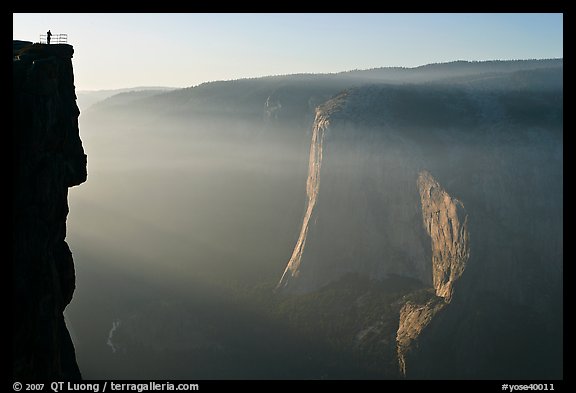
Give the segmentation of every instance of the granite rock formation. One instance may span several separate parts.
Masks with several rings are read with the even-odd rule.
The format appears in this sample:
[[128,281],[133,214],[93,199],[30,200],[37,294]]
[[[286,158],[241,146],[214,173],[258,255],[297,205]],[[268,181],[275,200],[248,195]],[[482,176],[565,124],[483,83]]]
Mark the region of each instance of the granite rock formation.
[[433,286],[435,296],[422,304],[412,301],[407,301],[400,311],[399,324],[396,337],[398,361],[401,374],[406,376],[406,360],[407,354],[413,347],[415,342],[434,317],[440,311],[451,301],[455,284],[464,272],[470,254],[467,224],[468,219],[462,202],[450,196],[427,171],[423,171],[419,174],[417,182],[421,200],[423,224],[431,239]]
[[[562,360],[562,112],[562,62],[548,68],[520,69],[450,78],[441,81],[401,85],[377,84],[355,88],[319,107],[313,129],[308,182],[308,202],[301,232],[293,254],[277,287],[285,293],[313,292],[350,272],[377,279],[401,276],[416,279],[431,290],[429,296],[419,301],[408,300],[400,310],[397,340],[399,374],[409,378],[561,378]],[[325,114],[325,110],[338,102],[337,110]]]

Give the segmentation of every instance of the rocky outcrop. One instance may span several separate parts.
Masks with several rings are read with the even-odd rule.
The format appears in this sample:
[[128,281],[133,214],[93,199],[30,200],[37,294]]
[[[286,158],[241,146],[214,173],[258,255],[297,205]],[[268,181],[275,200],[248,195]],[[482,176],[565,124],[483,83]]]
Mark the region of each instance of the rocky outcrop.
[[82,183],[87,179],[86,158],[79,135],[78,122],[79,111],[76,102],[72,62],[73,48],[69,45],[43,45],[14,40],[13,63],[13,172],[14,178],[13,213],[13,322],[13,379],[18,380],[43,379],[80,379],[81,375],[76,361],[74,348],[64,320],[63,311],[72,298],[75,287],[75,274],[72,254],[65,240],[68,209],[68,188]]
[[428,300],[423,305],[409,300],[402,308],[399,317],[399,325],[396,338],[399,368],[402,375],[406,376],[406,363],[407,353],[413,348],[421,333],[428,325],[434,316],[444,308],[451,301],[455,284],[464,271],[470,254],[467,224],[468,219],[462,202],[450,196],[427,171],[423,171],[419,174],[417,182],[421,200],[423,224],[431,239],[432,259],[433,286],[436,297]]
[[462,202],[448,195],[427,171],[422,171],[418,178],[418,186],[421,199],[423,220],[424,226],[432,241],[432,260],[433,284],[437,296],[444,298],[449,303],[452,297],[454,284],[464,272],[470,253],[469,246],[467,224],[468,217],[464,209]]
[[406,355],[414,345],[421,333],[432,320],[432,319],[446,304],[442,298],[429,299],[426,303],[420,304],[409,301],[401,308],[399,316],[399,325],[396,338],[397,352],[400,372],[404,377],[406,374]]

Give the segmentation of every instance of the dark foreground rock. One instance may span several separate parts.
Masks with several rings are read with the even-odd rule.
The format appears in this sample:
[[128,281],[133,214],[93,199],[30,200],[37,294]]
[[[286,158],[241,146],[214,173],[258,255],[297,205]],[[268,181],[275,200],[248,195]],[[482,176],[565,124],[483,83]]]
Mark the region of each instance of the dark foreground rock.
[[13,224],[12,228],[13,244],[13,316],[13,376],[15,380],[38,379],[80,379],[81,375],[76,360],[74,347],[64,320],[63,311],[72,299],[75,286],[75,274],[72,254],[65,240],[68,209],[68,188],[82,183],[87,179],[86,158],[79,135],[78,122],[79,111],[76,102],[72,62],[73,48],[69,45],[43,45],[14,40],[13,53]]

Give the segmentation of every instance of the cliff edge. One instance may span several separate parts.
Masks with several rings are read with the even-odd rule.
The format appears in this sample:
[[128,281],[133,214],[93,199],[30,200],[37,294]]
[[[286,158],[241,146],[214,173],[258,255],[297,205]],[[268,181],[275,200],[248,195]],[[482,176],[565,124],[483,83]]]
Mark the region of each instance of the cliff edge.
[[86,165],[87,161],[79,135],[78,121],[79,111],[76,100],[72,62],[73,47],[69,45],[45,45],[22,41],[13,41],[13,228],[13,278],[13,376],[16,380],[37,379],[80,379],[81,375],[76,360],[74,348],[64,320],[63,311],[71,301],[75,287],[75,274],[72,254],[65,240],[68,209],[68,188],[83,183],[87,177]]

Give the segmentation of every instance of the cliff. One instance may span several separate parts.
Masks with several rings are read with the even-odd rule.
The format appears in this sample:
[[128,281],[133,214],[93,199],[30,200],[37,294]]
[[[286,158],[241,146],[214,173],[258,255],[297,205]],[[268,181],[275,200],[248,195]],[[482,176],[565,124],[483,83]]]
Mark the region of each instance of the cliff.
[[75,287],[75,274],[72,254],[65,240],[68,209],[68,188],[83,183],[87,177],[87,161],[79,135],[78,122],[79,111],[76,102],[72,62],[73,48],[69,45],[43,45],[22,41],[13,41],[13,169],[14,186],[12,219],[13,251],[13,341],[13,379],[18,380],[41,379],[80,379],[81,375],[76,361],[74,348],[64,320],[63,311],[72,299]]
[[307,203],[306,208],[300,233],[292,255],[276,289],[286,288],[293,282],[292,278],[297,278],[299,275],[301,263],[311,218],[317,201],[318,194],[320,183],[320,172],[322,163],[323,143],[325,133],[329,127],[330,122],[329,118],[332,113],[340,109],[340,107],[345,100],[346,93],[342,93],[336,98],[331,100],[317,108],[312,133],[312,139],[310,151],[307,185],[306,183]]
[[308,201],[300,237],[279,285],[285,293],[313,292],[351,272],[380,280],[398,276],[416,279],[429,288],[427,296],[407,296],[399,312],[396,339],[399,374],[411,378],[561,378],[562,360],[562,64],[557,67],[526,69],[504,73],[480,73],[476,76],[431,83],[396,85],[372,85],[351,89],[335,111],[328,113],[320,105],[313,128],[308,183]]

